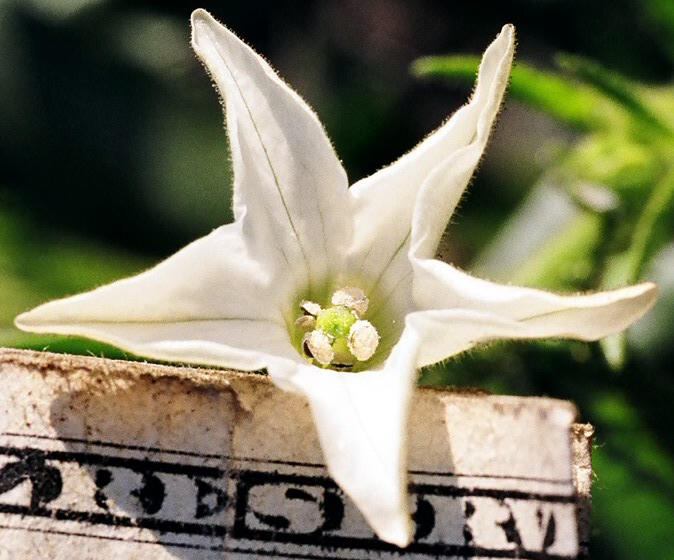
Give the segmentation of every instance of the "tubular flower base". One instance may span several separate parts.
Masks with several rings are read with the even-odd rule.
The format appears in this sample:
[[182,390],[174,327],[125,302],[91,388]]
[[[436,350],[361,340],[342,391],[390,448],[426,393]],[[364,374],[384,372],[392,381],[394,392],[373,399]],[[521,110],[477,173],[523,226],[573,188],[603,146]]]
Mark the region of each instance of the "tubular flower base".
[[16,325],[28,331],[80,335],[108,342],[141,356],[248,370],[265,369],[279,387],[304,394],[310,403],[329,471],[382,539],[405,547],[413,535],[407,502],[406,483],[407,416],[418,369],[494,339],[574,338],[593,340],[622,330],[646,312],[656,298],[656,287],[648,283],[604,293],[565,297],[531,289],[499,285],[478,279],[433,258],[443,231],[482,154],[506,87],[514,49],[514,28],[507,24],[484,54],[473,96],[446,124],[393,164],[348,188],[347,177],[317,117],[263,59],[202,9],[192,13],[192,46],[209,71],[223,97],[234,172],[234,223],[222,226],[146,272],[79,295],[47,303],[16,318]]

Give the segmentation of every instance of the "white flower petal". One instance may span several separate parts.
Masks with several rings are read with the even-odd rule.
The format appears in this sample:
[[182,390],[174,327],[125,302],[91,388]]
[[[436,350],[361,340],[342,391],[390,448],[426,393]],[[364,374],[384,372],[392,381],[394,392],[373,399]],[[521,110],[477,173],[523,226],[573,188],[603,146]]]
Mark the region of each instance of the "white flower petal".
[[[272,276],[272,272],[252,258],[244,241],[238,224],[230,224],[219,228],[190,244],[154,267],[135,276],[117,281],[85,293],[47,303],[19,316],[17,321],[23,325],[47,326],[80,322],[147,322],[242,318],[267,319],[282,323],[281,304],[282,298],[276,299],[278,292],[286,294],[291,288]],[[259,298],[260,292],[268,293],[270,298]]]
[[[609,321],[604,328],[608,331],[599,337],[611,334],[610,329],[622,330],[642,315],[653,305],[657,296],[657,287],[652,283],[644,283],[616,290],[583,295],[559,295],[538,289],[498,284],[472,276],[446,263],[437,260],[426,259],[415,261],[414,297],[419,309],[451,309],[458,308],[487,312],[518,320],[523,320],[546,315],[556,315],[563,311],[571,313],[575,309],[595,309],[599,314],[592,322],[598,329],[604,320]],[[620,312],[627,314],[622,318],[616,317],[614,324],[610,317],[602,315],[602,309],[615,305],[620,307]]]
[[21,328],[35,332],[43,332],[82,336],[111,344],[139,356],[162,360],[214,366],[251,371],[266,368],[271,358],[295,362],[298,358],[297,352],[288,340],[287,330],[276,323],[263,320],[220,319],[220,320],[156,322],[85,322],[57,325],[37,326],[17,321]]
[[382,370],[355,373],[337,372],[306,367],[290,379],[291,383],[309,399],[328,468],[333,478],[351,498],[381,539],[404,547],[410,542],[412,534],[407,501],[407,422],[411,397],[415,385],[418,342],[412,331],[404,333]]
[[415,292],[421,306],[429,309],[408,316],[409,324],[416,328],[423,343],[420,365],[428,365],[465,350],[480,342],[503,338],[523,339],[546,338],[575,338],[585,340],[596,340],[624,329],[644,314],[655,302],[658,290],[653,283],[646,283],[617,290],[584,295],[562,296],[535,289],[499,285],[475,278],[437,261],[424,261],[423,265],[445,273],[443,279],[420,273],[415,278]]
[[254,253],[262,255],[277,252],[277,256],[287,269],[285,273],[294,276],[298,285],[322,282],[331,267],[339,267],[349,238],[350,220],[343,215],[348,184],[344,171],[318,119],[301,98],[286,85],[263,59],[203,10],[197,10],[192,14],[193,48],[205,63],[224,99],[226,111],[227,126],[234,171],[234,211],[236,220],[242,220],[244,235],[254,247]]
[[[434,174],[432,188],[439,189],[444,202],[441,209],[432,209],[431,215],[422,218],[431,220],[427,227],[434,228],[441,212],[443,229],[453,209],[447,201],[458,201],[481,154],[506,85],[514,48],[514,28],[508,24],[485,52],[479,73],[476,88],[469,102],[455,113],[448,122],[413,150],[388,167],[353,185],[350,190],[354,205],[354,242],[351,249],[352,266],[359,267],[371,276],[377,277],[386,267],[394,271],[393,260],[403,266],[406,259],[396,259],[398,253],[406,254],[409,243],[413,211],[418,217],[427,204],[418,205],[417,200],[420,190],[431,174]],[[461,165],[455,170],[446,162],[456,162]],[[465,176],[470,163],[470,173]]]
[[[235,348],[277,351],[285,344],[291,349],[281,310],[283,299],[276,299],[289,290],[250,257],[237,223],[221,228],[194,242],[150,270],[82,294],[46,303],[16,318],[16,326],[29,331],[79,335],[99,339],[148,357],[257,369],[261,365],[236,358],[236,364],[226,361],[236,355]],[[212,343],[232,346],[219,351],[213,348]],[[174,353],[169,349],[172,342],[181,348]],[[259,298],[260,293],[270,294],[268,298]]]
[[472,102],[479,106],[479,113],[476,118],[469,143],[448,154],[446,158],[429,173],[418,193],[412,220],[411,247],[411,254],[419,258],[430,258],[434,256],[449,219],[453,213],[485,149],[490,132],[499,109],[507,84],[514,52],[514,30],[512,26],[505,26],[499,36],[486,51],[482,61],[480,74]]

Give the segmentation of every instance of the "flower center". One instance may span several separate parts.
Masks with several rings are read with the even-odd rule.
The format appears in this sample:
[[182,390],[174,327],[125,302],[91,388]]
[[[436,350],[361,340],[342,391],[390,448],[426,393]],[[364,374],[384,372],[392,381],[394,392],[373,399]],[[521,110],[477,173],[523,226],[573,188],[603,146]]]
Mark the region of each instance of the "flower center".
[[364,292],[359,288],[349,286],[332,293],[331,306],[324,309],[316,302],[304,300],[300,303],[302,315],[295,320],[294,324],[303,334],[301,341],[301,351],[309,360],[317,362],[322,366],[335,369],[350,370],[359,362],[365,362],[373,356],[378,346],[380,337],[374,326],[362,317],[367,312],[369,301]]

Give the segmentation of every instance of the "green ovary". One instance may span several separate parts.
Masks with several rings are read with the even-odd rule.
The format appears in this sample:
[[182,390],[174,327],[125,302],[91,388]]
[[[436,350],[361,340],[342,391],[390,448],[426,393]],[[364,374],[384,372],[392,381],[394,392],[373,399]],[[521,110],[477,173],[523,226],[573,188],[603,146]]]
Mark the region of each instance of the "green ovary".
[[344,307],[332,307],[320,312],[316,319],[316,327],[337,340],[348,337],[351,326],[356,322],[357,318],[352,311]]

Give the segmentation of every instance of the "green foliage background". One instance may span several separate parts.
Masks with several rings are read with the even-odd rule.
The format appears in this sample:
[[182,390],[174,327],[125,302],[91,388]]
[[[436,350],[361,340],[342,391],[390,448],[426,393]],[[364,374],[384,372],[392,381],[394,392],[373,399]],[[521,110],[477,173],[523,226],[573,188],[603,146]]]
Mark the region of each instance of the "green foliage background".
[[[324,1],[203,2],[206,7],[266,56],[319,113],[353,181],[396,159],[441,122],[467,98],[480,53],[505,22],[515,23],[520,42],[506,105],[481,168],[448,231],[439,256],[489,279],[569,291],[606,288],[651,278],[660,284],[661,297],[653,312],[626,334],[595,345],[567,342],[496,344],[423,372],[424,383],[480,386],[497,392],[570,398],[577,403],[582,419],[596,425],[592,558],[674,558],[674,442],[672,438],[674,386],[674,86],[674,3],[669,0],[518,0],[511,2]],[[25,335],[12,327],[13,316],[47,299],[77,292],[145,268],[229,219],[230,172],[220,106],[208,79],[189,49],[188,16],[196,3],[105,0],[0,0],[0,345],[122,356],[117,350],[83,340]]]

